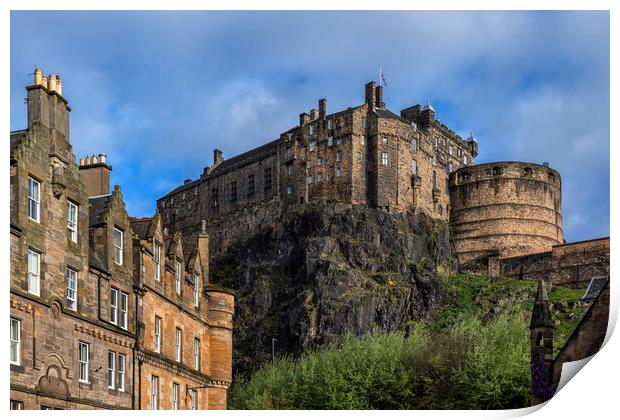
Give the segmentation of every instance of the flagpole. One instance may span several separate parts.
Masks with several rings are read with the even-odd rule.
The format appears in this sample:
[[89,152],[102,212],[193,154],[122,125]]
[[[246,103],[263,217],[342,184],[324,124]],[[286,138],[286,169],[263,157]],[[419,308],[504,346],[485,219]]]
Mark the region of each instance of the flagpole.
[[382,80],[381,74],[382,76],[382,66],[380,66],[379,79],[379,85],[382,86],[382,82],[381,78]]

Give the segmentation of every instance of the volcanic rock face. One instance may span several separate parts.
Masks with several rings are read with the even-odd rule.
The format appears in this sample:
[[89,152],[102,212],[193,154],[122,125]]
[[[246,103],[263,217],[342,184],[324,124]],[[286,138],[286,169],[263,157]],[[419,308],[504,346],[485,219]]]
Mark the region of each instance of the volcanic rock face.
[[251,371],[271,358],[272,338],[276,355],[291,354],[297,356],[317,345],[328,343],[348,334],[362,335],[375,329],[389,331],[399,328],[405,321],[423,319],[440,299],[440,291],[436,276],[436,267],[452,265],[451,248],[447,224],[435,221],[423,215],[391,214],[380,210],[334,204],[300,206],[288,211],[285,219],[262,231],[253,233],[213,258],[211,266],[213,281],[237,291],[234,325],[234,372],[241,373]]

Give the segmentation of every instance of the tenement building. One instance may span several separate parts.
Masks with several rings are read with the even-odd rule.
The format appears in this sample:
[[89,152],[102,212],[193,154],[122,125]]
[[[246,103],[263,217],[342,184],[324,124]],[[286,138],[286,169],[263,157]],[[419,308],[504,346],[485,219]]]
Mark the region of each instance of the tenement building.
[[162,229],[159,214],[150,219],[133,219],[128,216],[121,191],[117,185],[110,193],[110,166],[104,154],[84,158],[76,165],[69,136],[69,106],[62,94],[62,81],[57,75],[45,76],[40,69],[35,69],[33,85],[27,87],[28,128],[10,133],[10,409],[198,409],[225,408],[227,391],[231,381],[232,321],[234,299],[231,293],[208,283],[208,234],[202,232],[186,242],[179,232],[169,235]]

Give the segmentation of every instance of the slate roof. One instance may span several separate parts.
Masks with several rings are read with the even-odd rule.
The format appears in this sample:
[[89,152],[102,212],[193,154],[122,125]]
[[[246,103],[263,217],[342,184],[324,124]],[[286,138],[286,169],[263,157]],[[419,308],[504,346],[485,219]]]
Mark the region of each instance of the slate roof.
[[591,301],[595,300],[604,288],[608,281],[608,276],[597,276],[592,278],[584,295],[580,300],[587,301]]
[[395,114],[386,108],[375,108],[374,111],[379,117],[384,118],[395,119],[410,125],[412,124],[412,122]]
[[184,184],[174,189],[165,195],[159,198],[158,200],[164,199],[168,197],[176,194],[186,190],[192,188],[200,183],[200,178],[186,184]]
[[106,195],[98,196],[89,198],[90,207],[89,222],[89,226],[95,226],[99,225],[103,223],[103,217],[108,207],[111,197],[111,193]]
[[140,240],[145,240],[152,236],[153,236],[151,229],[152,223],[151,224],[152,218],[142,218],[140,219],[130,218],[130,224],[133,232],[138,236]]
[[252,157],[251,161],[260,160],[276,152],[277,146],[280,140],[278,139],[272,141],[226,160],[225,160],[215,167],[209,176],[217,176],[231,171],[248,164],[247,159]]

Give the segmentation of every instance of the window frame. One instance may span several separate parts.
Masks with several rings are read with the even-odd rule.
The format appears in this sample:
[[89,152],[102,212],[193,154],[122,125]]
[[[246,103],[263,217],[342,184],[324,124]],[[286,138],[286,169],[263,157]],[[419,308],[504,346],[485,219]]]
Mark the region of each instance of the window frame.
[[119,319],[119,326],[123,329],[127,330],[128,326],[128,309],[129,295],[121,290],[120,292],[120,299],[119,310],[120,314]]
[[[12,365],[21,366],[21,320],[14,317],[10,317],[10,364]],[[13,360],[13,348],[15,348],[15,354],[16,358],[17,359]],[[16,332],[16,339],[13,338],[13,332]]]
[[[113,233],[113,246],[114,250],[113,259],[115,263],[119,265],[123,265],[124,255],[124,231],[115,226]],[[117,245],[117,238],[121,239]],[[116,258],[118,254],[118,259]]]
[[[41,294],[41,256],[42,254],[36,251],[31,248],[28,248],[28,271],[27,275],[28,287],[28,293],[38,296],[42,295]],[[31,264],[31,258],[35,259],[36,263],[33,267]],[[36,272],[32,271],[32,268],[36,268]]]
[[[90,344],[82,341],[78,341],[78,348],[79,370],[79,382],[84,383],[89,383],[90,351]],[[86,350],[86,357],[84,361],[82,357],[83,356],[82,351],[84,347]]]
[[191,410],[197,410],[198,404],[198,393],[196,389],[190,389],[191,406]]
[[181,276],[182,266],[180,261],[176,260],[175,263],[175,290],[177,294],[177,295],[181,295],[182,289],[182,281]]
[[118,325],[118,296],[119,292],[117,288],[111,287],[110,290],[110,322],[114,325]]
[[161,245],[158,241],[154,241],[153,253],[154,271],[154,277],[156,281],[160,281],[161,279]]
[[151,388],[150,396],[151,410],[158,410],[159,408],[159,377],[155,375],[151,375],[151,384],[150,388]]
[[[79,206],[75,203],[67,199],[67,225],[69,240],[75,243],[79,242],[78,241],[78,222]],[[71,217],[73,214],[73,218]]]
[[[68,309],[75,311],[79,310],[78,309],[78,282],[77,271],[67,267],[65,276],[66,280],[66,286],[67,290],[66,297],[67,305]],[[73,289],[70,287],[71,283],[71,275],[69,274],[73,274],[73,281],[74,279]],[[73,292],[73,298],[70,297],[70,292]]]
[[156,315],[155,314],[154,325],[154,351],[157,353],[161,353],[161,347],[162,343],[161,336],[161,324],[162,318]]
[[381,158],[381,162],[382,166],[388,166],[389,164],[389,156],[388,152],[382,152]]
[[195,307],[199,307],[199,287],[198,282],[199,284],[199,278],[198,274],[194,274],[194,291],[193,289],[194,305]]
[[[118,353],[118,364],[117,373],[118,377],[117,382],[117,387],[118,391],[124,392],[125,390],[126,380],[125,376],[126,368],[126,355],[122,353]],[[122,359],[122,364],[121,362]]]
[[116,388],[116,354],[114,351],[108,350],[107,378],[107,388],[113,390]]
[[174,410],[178,410],[179,408],[179,384],[173,381],[172,386],[172,409]]
[[[28,202],[27,213],[29,219],[34,221],[40,224],[41,194],[41,182],[31,176],[28,176],[27,195]],[[34,195],[34,188],[32,188],[36,186],[36,198]],[[33,215],[33,207],[35,213],[37,213]]]
[[182,336],[183,330],[179,327],[177,326],[175,330],[175,361],[181,363],[182,363]]
[[200,340],[198,337],[194,337],[194,368],[195,370],[200,371]]

